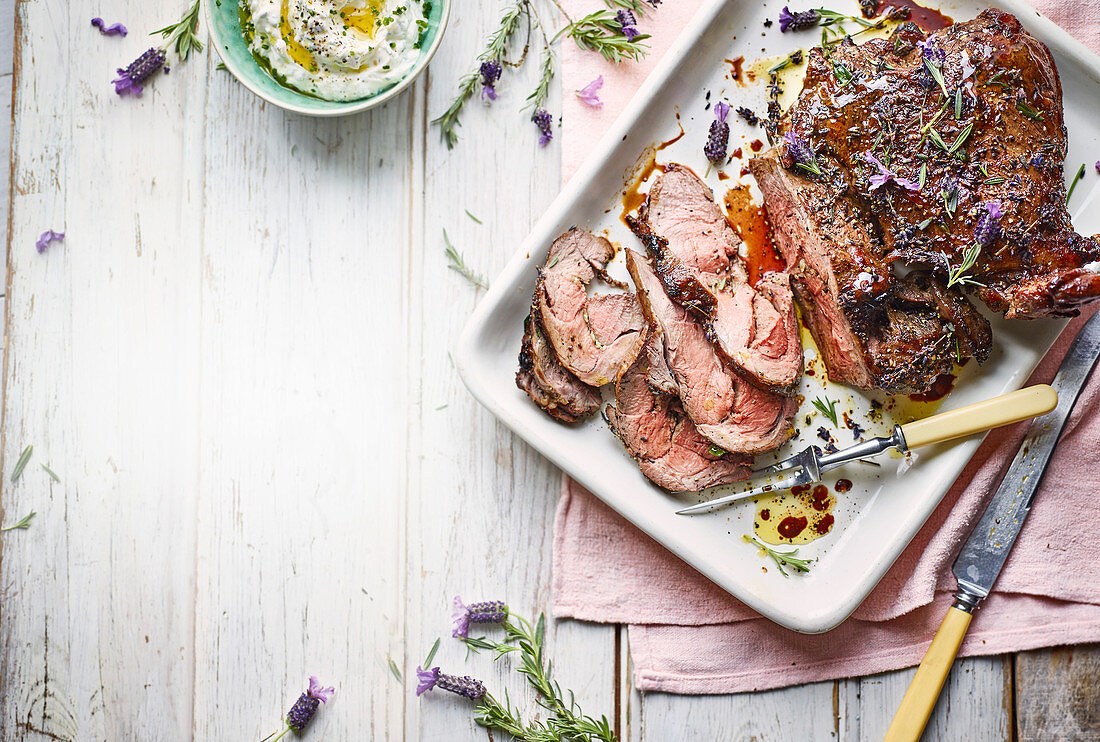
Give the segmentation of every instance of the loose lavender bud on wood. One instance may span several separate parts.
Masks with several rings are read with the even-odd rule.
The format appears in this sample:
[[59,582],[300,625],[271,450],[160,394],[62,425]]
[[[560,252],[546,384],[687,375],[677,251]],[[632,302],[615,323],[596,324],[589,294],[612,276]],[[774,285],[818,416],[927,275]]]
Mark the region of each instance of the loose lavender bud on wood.
[[501,601],[490,601],[464,605],[460,597],[456,596],[454,600],[454,610],[453,615],[454,625],[452,636],[456,638],[464,638],[468,636],[469,627],[470,623],[502,623],[507,616],[507,605]]
[[473,700],[477,700],[485,696],[486,688],[482,682],[469,676],[455,676],[442,673],[438,666],[427,670],[417,667],[418,685],[415,695],[419,696],[438,687],[453,693],[464,696]]
[[729,136],[729,125],[726,121],[730,107],[725,103],[720,101],[714,106],[715,119],[711,124],[708,138],[703,150],[705,156],[713,163],[721,162],[726,158]]
[[112,81],[115,86],[115,93],[121,96],[128,94],[140,94],[143,89],[142,84],[155,73],[162,69],[167,73],[170,69],[165,66],[166,54],[164,50],[159,48],[150,48],[127,67],[117,69],[119,77]]

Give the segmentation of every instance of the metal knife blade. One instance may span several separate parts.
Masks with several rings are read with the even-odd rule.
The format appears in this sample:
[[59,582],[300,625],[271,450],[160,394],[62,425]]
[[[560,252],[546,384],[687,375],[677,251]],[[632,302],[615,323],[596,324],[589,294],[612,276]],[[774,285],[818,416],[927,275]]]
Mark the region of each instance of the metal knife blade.
[[971,611],[980,600],[988,596],[1022,527],[1064,426],[1100,354],[1100,312],[1087,322],[1074,340],[1051,385],[1058,394],[1058,405],[1051,413],[1033,420],[1018,452],[978,523],[966,541],[953,566],[953,571],[960,588],[955,605]]

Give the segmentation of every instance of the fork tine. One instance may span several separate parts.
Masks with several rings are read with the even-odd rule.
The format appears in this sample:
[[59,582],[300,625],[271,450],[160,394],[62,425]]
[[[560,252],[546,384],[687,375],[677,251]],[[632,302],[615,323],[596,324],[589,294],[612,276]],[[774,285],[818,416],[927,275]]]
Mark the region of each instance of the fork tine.
[[807,483],[812,480],[806,470],[802,469],[798,474],[786,478],[777,482],[767,483],[757,481],[751,482],[758,485],[751,489],[713,499],[674,512],[679,515],[694,514],[709,511],[746,498],[783,491],[797,485]]
[[805,467],[805,457],[806,451],[804,450],[793,455],[783,460],[770,465],[753,470],[752,473],[756,477],[778,473],[784,471],[798,467]]

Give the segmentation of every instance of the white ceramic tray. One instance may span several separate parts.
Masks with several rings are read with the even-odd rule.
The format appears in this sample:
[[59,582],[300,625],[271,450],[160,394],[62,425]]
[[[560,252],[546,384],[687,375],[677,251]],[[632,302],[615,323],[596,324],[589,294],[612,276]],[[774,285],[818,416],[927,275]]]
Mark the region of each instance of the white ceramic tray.
[[[851,491],[838,496],[835,525],[828,535],[800,549],[800,555],[817,558],[810,573],[784,577],[741,538],[753,530],[754,504],[749,502],[705,516],[681,517],[672,511],[699,496],[670,495],[650,484],[600,417],[574,427],[559,424],[540,411],[514,383],[523,318],[527,314],[537,269],[554,237],[574,224],[605,233],[624,247],[642,249],[620,220],[622,190],[647,146],[675,138],[682,125],[686,135],[658,154],[658,162],[678,161],[707,172],[701,151],[713,113],[705,109],[705,95],[765,111],[764,79],[743,87],[730,79],[726,59],[774,57],[817,42],[817,32],[779,34],[777,23],[767,30],[762,21],[778,18],[779,0],[763,5],[735,0],[713,0],[699,11],[588,160],[542,217],[471,317],[458,344],[457,362],[462,378],[476,398],[525,440],[646,533],[724,589],[775,622],[800,632],[824,632],[842,622],[872,590],[941,500],[979,444],[978,438],[921,450],[907,459],[881,457],[881,468],[855,464],[837,471],[827,484],[841,476],[855,482]],[[994,4],[1017,15],[1029,31],[1046,43],[1054,54],[1062,81],[1070,152],[1065,164],[1070,178],[1083,161],[1089,169],[1070,203],[1078,230],[1090,234],[1100,231],[1097,178],[1092,165],[1100,156],[1100,118],[1094,112],[1100,97],[1100,59],[1022,2],[1003,0]],[[941,407],[949,409],[1019,388],[1064,325],[1060,321],[1010,322],[994,319],[996,351],[980,370],[971,362]],[[825,390],[875,435],[892,422],[867,423],[870,398],[844,387],[829,385]],[[962,0],[937,6],[956,21],[972,18],[987,5]],[[731,114],[731,150],[763,135],[762,129],[750,129]],[[778,453],[784,456],[815,441],[820,416]],[[824,390],[821,375],[805,378],[801,392],[810,401]],[[706,178],[719,195],[736,180],[720,182],[713,171]],[[855,1],[833,3],[830,8],[859,15]],[[814,411],[808,400],[798,414],[802,421]],[[845,430],[837,437],[840,445],[852,442]],[[727,168],[734,177],[740,166]]]

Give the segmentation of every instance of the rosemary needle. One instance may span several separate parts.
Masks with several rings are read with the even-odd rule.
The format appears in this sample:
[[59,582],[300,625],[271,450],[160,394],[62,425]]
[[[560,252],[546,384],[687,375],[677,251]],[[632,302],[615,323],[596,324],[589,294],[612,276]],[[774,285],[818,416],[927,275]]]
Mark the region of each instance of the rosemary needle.
[[11,477],[11,482],[16,482],[21,475],[31,456],[33,449],[33,445],[28,445],[21,454],[13,470]]

